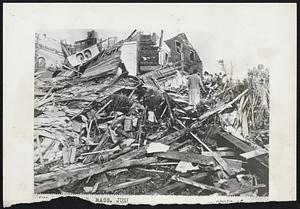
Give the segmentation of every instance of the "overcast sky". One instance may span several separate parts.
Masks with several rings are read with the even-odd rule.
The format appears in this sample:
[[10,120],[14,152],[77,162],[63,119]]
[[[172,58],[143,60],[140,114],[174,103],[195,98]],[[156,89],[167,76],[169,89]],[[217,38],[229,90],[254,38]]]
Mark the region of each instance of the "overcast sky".
[[[72,22],[72,17],[66,15],[65,19],[68,24],[64,24],[64,19],[60,19],[59,23],[53,25],[43,26],[43,28],[51,28],[51,30],[47,30],[47,34],[51,37],[58,39],[65,39],[69,42],[73,42],[77,40],[84,39],[88,30],[95,29],[98,33],[98,37],[116,36],[120,39],[125,38],[135,29],[141,30],[145,32],[155,32],[159,34],[162,28],[164,31],[164,39],[171,38],[179,33],[184,32],[198,53],[203,62],[204,70],[212,72],[221,71],[217,61],[223,58],[228,69],[232,61],[234,72],[234,76],[243,77],[246,73],[248,68],[262,64],[272,69],[272,63],[279,58],[276,54],[284,46],[286,34],[295,23],[290,20],[294,17],[288,12],[293,9],[290,5],[278,4],[170,4],[104,4],[91,6],[83,4],[75,4],[72,8],[84,11],[89,11],[74,16]],[[58,13],[64,11],[58,6],[55,11]],[[69,28],[76,29],[80,28],[85,30],[65,30]],[[53,28],[59,28],[61,31],[53,30]],[[84,19],[80,20],[81,15]]]

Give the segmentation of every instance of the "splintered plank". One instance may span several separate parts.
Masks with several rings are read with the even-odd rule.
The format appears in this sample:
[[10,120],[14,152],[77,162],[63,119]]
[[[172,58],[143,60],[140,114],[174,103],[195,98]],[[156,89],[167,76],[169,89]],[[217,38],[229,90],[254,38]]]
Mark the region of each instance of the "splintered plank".
[[222,104],[206,112],[202,115],[200,116],[196,122],[191,125],[191,128],[196,128],[200,126],[205,120],[213,115],[217,114],[215,113],[220,113],[231,105],[237,101],[246,93],[247,93],[248,89],[246,89],[246,90],[236,97],[236,98],[229,102],[225,104]]
[[204,184],[196,182],[187,178],[180,177],[176,176],[173,176],[172,179],[183,183],[197,187],[203,189],[208,190],[214,192],[225,194],[228,194],[229,192],[230,191],[222,189],[212,186],[211,186]]
[[[188,186],[187,184],[180,182],[175,182],[175,183],[168,185],[160,189],[153,191],[150,193],[148,194],[157,194],[161,195],[168,194],[168,192],[177,189],[175,190],[179,190],[178,191],[183,189]],[[202,181],[207,177],[208,173],[206,172],[201,172],[203,173],[199,173],[190,177],[189,179],[195,181]]]
[[184,161],[193,163],[197,163],[205,165],[207,165],[212,164],[210,163],[214,161],[214,158],[210,156],[206,156],[198,154],[182,152],[171,151],[162,153],[157,153],[154,155],[158,157],[165,158],[175,160]]
[[246,159],[247,159],[247,160],[258,156],[263,155],[269,153],[264,149],[258,149],[251,151],[250,151],[239,155],[241,156]]
[[[118,158],[102,164],[100,165],[98,164],[88,165],[83,168],[58,172],[37,175],[34,178],[35,183],[41,183],[35,187],[35,193],[41,193],[41,192],[60,187],[75,181],[83,179],[93,175],[102,173],[111,170],[133,166],[142,165],[146,165],[157,162],[157,158],[153,157],[145,158],[141,158],[147,154],[146,150],[148,146],[144,146],[137,149],[132,150],[118,157]],[[172,133],[156,141],[167,145],[172,143],[176,141],[186,134],[187,130],[183,129]],[[131,159],[133,158],[139,158],[141,159]]]
[[[229,176],[231,176],[235,175],[235,173],[233,169],[228,165],[226,161],[222,158],[221,157],[218,153],[214,152],[203,142],[197,137],[194,133],[190,132],[190,135],[194,138],[203,146],[210,152],[212,157],[216,160],[219,165],[221,165],[221,166]],[[180,125],[185,128],[184,124],[182,124],[180,120],[177,120]]]
[[226,161],[222,158],[221,157],[218,153],[214,152],[203,142],[194,134],[191,132],[190,134],[199,142],[210,152],[212,153],[212,156],[224,170],[229,176],[231,176],[235,175],[235,173],[232,168],[228,165]]
[[[177,131],[165,136],[155,142],[159,142],[163,144],[168,145],[172,143],[177,141],[178,140],[183,136],[185,135],[187,131],[186,129],[182,129],[182,130]],[[147,145],[131,151],[123,155],[122,156],[123,159],[127,158],[128,159],[134,158],[138,158],[144,155],[146,155],[147,151],[146,152],[148,145]]]
[[149,172],[152,173],[150,172],[155,173],[169,173],[167,171],[152,169],[138,168],[135,169],[138,170],[146,172]]
[[157,132],[153,134],[146,137],[148,140],[153,141],[158,138],[160,138],[164,136],[166,132],[167,131],[159,131],[161,132]]
[[[93,152],[96,152],[102,150],[102,147],[105,142],[109,139],[110,135],[109,133],[109,129],[107,129],[105,133],[102,136],[100,141],[96,147],[94,148]],[[95,155],[91,155],[87,156],[83,162],[85,164],[87,164],[91,162],[95,159]]]
[[116,185],[115,185],[108,187],[102,189],[107,192],[111,192],[115,190],[122,189],[133,186],[144,183],[150,180],[152,178],[150,177],[146,177],[144,178],[143,178],[135,180],[128,182],[123,183]]
[[246,169],[242,168],[242,163],[244,163],[240,160],[226,158],[224,159],[226,162],[232,169],[233,170],[237,173],[241,172],[245,170]]
[[253,148],[239,139],[239,138],[236,137],[231,134],[224,132],[219,132],[218,134],[225,139],[230,143],[241,151],[244,152],[249,152],[254,150],[254,148]]
[[44,163],[43,157],[41,149],[41,145],[40,140],[38,135],[36,138],[36,139],[38,146],[38,148],[39,158],[42,165],[43,168],[45,164]]
[[[220,136],[228,142],[230,143],[237,148],[242,152],[249,152],[255,150],[252,147],[231,134],[222,132],[218,132],[219,136]],[[265,167],[268,167],[268,156],[266,155],[261,155],[250,159],[255,159],[261,164]]]
[[158,140],[158,142],[162,142],[161,143],[169,145],[170,144],[177,141],[178,140],[187,133],[188,130],[186,129],[181,129],[181,130],[174,132],[166,136],[165,136]]
[[[249,169],[250,169],[257,174],[263,179],[267,182],[268,180],[269,165],[268,164],[268,155],[266,154],[264,155],[262,155],[254,157],[248,160],[249,166],[250,164]],[[226,132],[222,132],[218,131],[217,136],[221,139],[225,140],[242,153],[249,152],[255,150],[251,146],[242,141],[238,138]]]
[[34,189],[34,193],[40,193],[52,189],[60,187],[79,180],[84,179],[90,176],[112,170],[134,166],[139,166],[146,165],[157,162],[157,158],[153,157],[148,158],[134,159],[130,160],[126,159],[118,159],[104,163],[100,165],[99,164],[95,164],[81,168],[69,170],[58,173],[57,172],[37,175],[34,178],[35,183],[41,183],[36,185]]
[[228,165],[226,161],[223,158],[222,159],[220,155],[214,152],[213,151],[213,156],[214,158],[221,166],[228,175],[231,176],[235,175],[235,173],[233,169]]
[[263,184],[259,184],[254,186],[243,188],[242,188],[229,194],[229,195],[236,196],[237,196],[244,193],[250,192],[257,189],[266,187],[267,186]]

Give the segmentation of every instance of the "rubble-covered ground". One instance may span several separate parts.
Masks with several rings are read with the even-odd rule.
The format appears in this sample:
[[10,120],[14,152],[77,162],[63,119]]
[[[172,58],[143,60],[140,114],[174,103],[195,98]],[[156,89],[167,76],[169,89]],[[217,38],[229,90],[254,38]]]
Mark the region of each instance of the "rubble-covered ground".
[[208,80],[200,104],[195,112],[188,104],[188,90],[184,86],[179,89],[171,89],[156,81],[153,85],[145,84],[140,78],[124,74],[104,76],[87,81],[79,78],[42,78],[37,74],[35,78],[34,143],[34,184],[36,193],[116,194],[213,195],[225,195],[268,196],[268,155],[269,133],[269,107],[268,74],[267,70],[250,70],[248,77],[243,81],[228,80],[217,83],[213,87]]

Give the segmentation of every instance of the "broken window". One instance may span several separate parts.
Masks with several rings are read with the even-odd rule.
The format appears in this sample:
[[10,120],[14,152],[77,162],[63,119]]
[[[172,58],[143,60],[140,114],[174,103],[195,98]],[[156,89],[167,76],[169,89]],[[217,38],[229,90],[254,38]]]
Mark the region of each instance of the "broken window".
[[88,58],[92,57],[92,54],[90,50],[89,49],[84,51],[85,58],[90,59]]
[[80,62],[82,62],[84,59],[84,57],[82,53],[80,53],[76,55],[77,60]]
[[193,61],[194,61],[195,57],[194,51],[191,51],[190,54],[190,60]]
[[175,42],[175,48],[177,53],[181,53],[182,44],[180,42],[176,41]]
[[46,67],[46,61],[44,57],[39,57],[38,60],[38,68],[43,69]]
[[168,62],[168,54],[166,52],[165,57],[165,62]]

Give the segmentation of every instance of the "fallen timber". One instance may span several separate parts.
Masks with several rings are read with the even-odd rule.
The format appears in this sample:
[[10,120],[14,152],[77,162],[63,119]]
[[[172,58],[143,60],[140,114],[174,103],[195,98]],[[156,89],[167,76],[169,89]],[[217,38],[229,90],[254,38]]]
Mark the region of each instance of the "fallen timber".
[[[118,159],[102,164],[101,166],[97,165],[89,166],[72,171],[72,170],[59,173],[47,174],[42,174],[34,177],[36,183],[45,181],[50,180],[50,181],[42,183],[42,184],[35,187],[35,192],[40,193],[44,191],[60,187],[68,184],[77,180],[80,180],[96,174],[102,173],[106,171],[124,167],[124,159],[128,160],[134,157],[138,158],[146,154],[146,150],[147,146],[143,146],[138,149],[133,150],[121,156],[123,159]],[[158,141],[165,144],[170,144],[181,138],[181,137],[188,132],[188,129],[182,129],[182,130],[172,133],[162,138]],[[55,180],[53,183],[53,178]]]
[[[254,79],[252,83],[231,82],[224,81],[218,75],[210,80],[204,78],[206,85],[199,105],[195,108],[189,105],[189,91],[184,80],[190,75],[180,70],[187,67],[183,61],[178,65],[170,63],[142,68],[129,68],[127,57],[126,46],[136,46],[134,32],[127,39],[98,50],[100,54],[82,65],[73,67],[67,62],[59,74],[52,75],[57,77],[44,80],[42,75],[35,74],[34,147],[34,185],[35,193],[60,193],[70,192],[76,194],[88,193],[105,194],[149,194],[208,195],[212,194],[232,196],[245,195],[267,196],[268,181],[263,179],[268,173],[268,121],[258,119],[268,117],[268,104],[264,104],[264,109],[259,106],[264,100]],[[157,62],[158,47],[153,43],[153,36],[142,35],[142,52],[137,55],[137,66],[141,63],[149,65]],[[141,54],[154,56],[156,57],[140,57]],[[214,79],[219,83],[214,85]]]
[[52,174],[44,174],[35,177],[35,182],[42,182],[42,183],[35,187],[35,193],[40,193],[44,191],[60,187],[66,185],[75,181],[80,180],[86,178],[95,174],[99,174],[107,171],[116,169],[129,167],[131,166],[146,165],[152,163],[157,162],[157,158],[142,158],[140,159],[134,159],[130,160],[126,159],[120,159],[108,162],[101,165],[95,165],[87,166],[83,168],[72,170],[71,170],[57,174],[56,173]]
[[[180,190],[184,189],[187,185],[187,184],[180,182],[175,182],[175,183],[168,185],[160,189],[154,191],[148,194],[158,195],[162,195],[166,194],[170,191],[177,189],[181,189]],[[199,173],[188,178],[191,180],[199,182],[199,181],[203,181],[208,175],[208,173],[206,172],[203,172]]]
[[[137,149],[131,151],[114,160],[108,162],[101,165],[95,164],[97,165],[91,165],[78,169],[66,171],[58,173],[42,174],[34,177],[36,183],[45,182],[35,187],[35,192],[40,193],[44,191],[60,187],[74,181],[83,179],[93,175],[105,172],[109,170],[132,166],[133,165],[144,165],[156,162],[156,158],[151,158],[147,160],[146,159],[130,160],[135,157],[137,158],[142,156],[146,154],[146,147],[148,146],[144,146]],[[183,136],[186,132],[186,130],[180,130],[182,131],[175,132],[160,139],[159,142],[166,144],[170,144],[174,142]],[[53,178],[55,180],[53,183]]]
[[[96,174],[102,173],[110,170],[127,167],[134,165],[146,165],[155,162],[153,159],[149,160],[142,159],[138,160],[132,158],[140,158],[146,155],[147,145],[128,152],[122,155],[116,159],[100,165],[89,165],[85,167],[78,169],[65,171],[58,173],[53,173],[43,174],[35,176],[35,183],[41,183],[35,187],[35,192],[40,193],[48,190],[57,188],[68,184],[72,182],[86,178]],[[204,114],[199,118],[200,120],[195,122],[188,127],[172,133],[158,140],[160,142],[167,145],[172,143],[176,141],[186,134],[187,134],[194,128],[198,127],[202,123],[208,118],[220,111],[224,110],[225,104],[210,111]],[[233,100],[237,102],[237,99]],[[234,102],[230,102],[231,104]]]
[[[263,179],[264,182],[268,182],[268,173],[269,167],[268,160],[269,162],[268,155],[261,155],[256,157],[255,157],[248,160],[249,165],[249,169],[251,170]],[[238,138],[229,133],[220,131],[216,132],[216,137],[226,141],[238,149],[240,153],[248,152],[251,151],[255,150],[254,148],[242,141]]]

